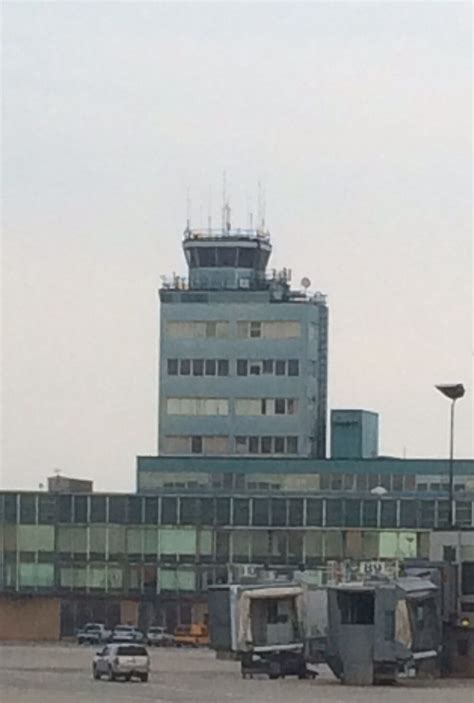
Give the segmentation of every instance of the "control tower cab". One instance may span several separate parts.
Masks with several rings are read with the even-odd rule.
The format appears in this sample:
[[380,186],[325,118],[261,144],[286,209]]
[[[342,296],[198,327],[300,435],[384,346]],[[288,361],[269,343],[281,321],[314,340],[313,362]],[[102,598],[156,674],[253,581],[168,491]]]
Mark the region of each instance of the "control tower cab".
[[270,234],[257,229],[233,229],[229,228],[215,230],[209,229],[185,229],[183,247],[189,269],[189,289],[213,290],[232,289],[242,289],[253,290],[266,288],[266,269],[271,253]]

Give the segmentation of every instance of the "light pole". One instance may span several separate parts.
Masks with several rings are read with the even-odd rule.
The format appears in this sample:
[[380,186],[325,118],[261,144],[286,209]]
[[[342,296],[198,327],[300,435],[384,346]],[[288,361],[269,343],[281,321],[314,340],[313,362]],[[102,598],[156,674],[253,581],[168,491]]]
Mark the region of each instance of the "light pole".
[[449,463],[449,525],[452,529],[454,526],[454,512],[453,508],[454,496],[454,467],[453,463],[454,457],[454,416],[455,402],[464,396],[465,390],[463,384],[460,383],[456,384],[443,384],[435,386],[438,391],[451,400],[450,415],[450,440]]

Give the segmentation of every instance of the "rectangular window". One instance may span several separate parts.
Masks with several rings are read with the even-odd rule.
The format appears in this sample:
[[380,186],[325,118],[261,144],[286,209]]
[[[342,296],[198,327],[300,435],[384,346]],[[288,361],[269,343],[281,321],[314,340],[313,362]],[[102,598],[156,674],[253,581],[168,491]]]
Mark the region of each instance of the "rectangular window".
[[333,527],[342,527],[343,523],[343,512],[342,514],[343,507],[342,500],[326,500],[326,526]]
[[127,496],[109,496],[109,522],[121,524],[127,521]]
[[88,500],[86,496],[74,496],[74,523],[85,523],[88,521],[87,512],[87,500]]
[[262,322],[252,321],[250,323],[250,338],[260,338],[262,335]]
[[345,525],[348,527],[360,527],[361,523],[361,505],[360,500],[354,499],[346,499],[345,504]]
[[289,500],[289,526],[303,526],[303,499],[295,498],[294,500],[293,498]]
[[248,438],[244,436],[237,436],[236,439],[236,453],[244,454],[247,453],[248,449]]
[[267,400],[265,399],[261,399],[261,413],[262,415],[266,415],[267,413]]
[[17,521],[17,494],[4,494],[4,520],[5,524],[15,524]]
[[177,375],[178,373],[178,360],[176,359],[168,359],[167,364],[167,369],[168,375]]
[[233,502],[233,524],[237,526],[247,526],[249,523],[249,500],[244,498],[236,498]]
[[218,376],[228,376],[229,374],[229,364],[228,360],[224,359],[219,359],[218,362]]
[[193,359],[192,364],[193,376],[203,376],[204,370],[204,361],[201,359]]
[[58,518],[60,523],[68,523],[72,522],[72,496],[68,495],[60,495],[59,498],[58,514]]
[[199,523],[198,504],[198,499],[194,498],[190,498],[182,497],[180,503],[180,524],[185,525],[193,525]]
[[105,496],[92,495],[90,498],[91,502],[91,512],[90,516],[91,522],[96,523],[106,523],[106,503]]
[[296,414],[297,410],[297,401],[294,399],[288,399],[287,402],[287,414],[292,415],[292,414]]
[[330,476],[330,490],[337,491],[338,491],[342,490],[342,476],[339,474],[334,474]]
[[204,438],[204,454],[209,455],[223,455],[229,453],[229,436],[208,436]]
[[215,376],[216,374],[216,361],[212,359],[205,361],[205,375],[208,376]]
[[349,490],[349,491],[353,490],[354,486],[354,481],[355,477],[353,474],[347,473],[343,475],[343,486],[344,490]]
[[57,520],[57,504],[55,495],[48,494],[38,495],[38,520],[39,524],[54,524]]
[[380,526],[383,528],[396,527],[396,521],[397,505],[395,500],[381,500],[381,522]]
[[400,503],[400,527],[416,527],[417,521],[417,506],[416,501],[413,500],[409,501],[403,500]]
[[225,399],[211,398],[167,398],[167,414],[172,415],[207,416],[211,415],[228,415],[228,401]]
[[156,525],[158,522],[158,499],[154,497],[145,497],[145,504],[144,509],[145,511],[144,516],[145,524],[150,525]]
[[261,399],[243,398],[237,398],[235,402],[235,411],[236,415],[245,416],[257,416],[262,414],[262,408]]
[[34,495],[24,494],[20,496],[20,523],[25,524],[36,524],[36,496]]
[[287,453],[290,454],[296,454],[298,451],[298,437],[296,436],[288,436],[286,439]]
[[275,363],[275,372],[277,376],[284,376],[286,373],[286,361],[282,360],[277,360]]
[[220,322],[217,322],[216,330],[216,334],[217,338],[227,338],[229,335],[229,326],[228,322],[222,321],[218,321]]
[[418,502],[418,510],[419,526],[434,529],[435,525],[435,501],[433,500],[430,501],[424,500]]
[[225,562],[229,561],[229,556],[230,536],[229,532],[219,532],[219,530],[216,534],[216,560],[220,562]]
[[286,526],[286,499],[271,499],[271,526],[277,526],[282,527]]
[[363,500],[362,525],[364,527],[377,527],[377,500]]
[[177,498],[171,497],[163,497],[161,500],[161,524],[166,525],[173,525],[177,524]]
[[253,499],[253,513],[252,524],[255,526],[265,526],[269,525],[269,502],[266,498]]
[[300,323],[296,321],[269,321],[263,323],[262,337],[273,339],[285,339],[298,338],[300,335]]
[[288,375],[291,376],[299,376],[299,360],[292,359],[288,361]]
[[260,375],[261,371],[261,363],[259,362],[250,362],[249,365],[249,375],[254,375],[252,376]]
[[200,436],[192,436],[191,439],[191,452],[195,454],[201,454],[203,450],[203,444],[202,437]]
[[309,498],[311,499],[307,499],[307,526],[322,526],[322,500],[318,499],[313,499]]
[[258,454],[259,452],[259,438],[256,436],[250,436],[249,439],[249,453],[254,454]]
[[272,450],[272,438],[267,436],[261,438],[261,453],[264,454],[270,454]]
[[237,375],[240,376],[247,376],[248,372],[248,364],[247,360],[244,360],[240,359],[238,360],[237,361]]
[[403,489],[403,475],[398,475],[394,474],[392,477],[392,490],[397,492],[401,492]]
[[472,503],[469,501],[461,501],[457,500],[455,504],[455,512],[456,524],[461,527],[472,527]]
[[368,479],[367,475],[365,474],[357,474],[356,477],[356,490],[360,492],[364,492],[367,491]]
[[230,525],[230,498],[217,498],[216,513],[216,519],[217,525]]
[[213,321],[209,321],[211,322],[206,322],[206,337],[213,337],[213,338],[217,336],[217,322]]
[[262,365],[262,373],[265,374],[273,374],[274,363],[273,360],[263,360]]
[[180,361],[180,375],[182,375],[186,376],[190,375],[191,365],[191,361],[188,359],[183,359],[181,360]]
[[274,444],[275,450],[274,448],[275,453],[278,453],[283,454],[285,450],[285,439],[284,437],[280,437],[276,436],[274,442],[276,443]]
[[337,599],[339,610],[341,614],[341,624],[362,625],[371,625],[374,623],[375,601],[374,594],[366,592],[361,593],[345,591],[341,591],[337,593]]
[[286,404],[285,399],[281,398],[276,398],[275,401],[275,414],[285,414],[285,406]]

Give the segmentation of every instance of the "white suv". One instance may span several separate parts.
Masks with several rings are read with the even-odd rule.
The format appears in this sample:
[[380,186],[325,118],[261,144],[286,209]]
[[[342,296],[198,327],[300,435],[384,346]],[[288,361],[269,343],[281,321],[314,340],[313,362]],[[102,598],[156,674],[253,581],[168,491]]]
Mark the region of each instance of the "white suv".
[[110,682],[121,677],[128,682],[133,676],[144,682],[148,681],[150,666],[150,661],[147,650],[144,646],[132,644],[110,644],[94,656],[92,671],[94,679],[99,679],[105,675]]

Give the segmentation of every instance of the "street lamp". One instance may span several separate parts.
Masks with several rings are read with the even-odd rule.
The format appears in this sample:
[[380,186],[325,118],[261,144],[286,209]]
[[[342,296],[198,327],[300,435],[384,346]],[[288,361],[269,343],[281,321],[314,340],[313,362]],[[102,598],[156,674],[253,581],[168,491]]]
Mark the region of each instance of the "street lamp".
[[450,417],[450,441],[449,464],[449,525],[452,529],[454,526],[454,512],[453,508],[454,494],[454,467],[453,463],[454,457],[454,410],[456,401],[464,396],[465,390],[463,384],[459,383],[457,384],[447,384],[435,385],[436,389],[449,399],[451,400]]

